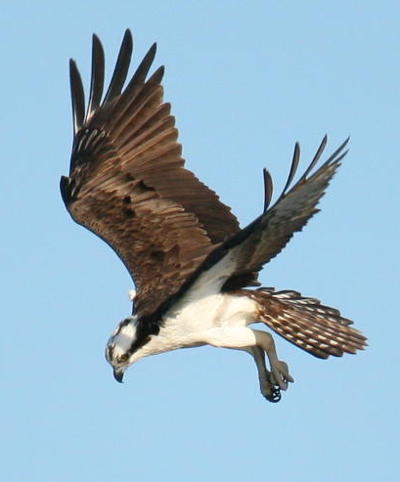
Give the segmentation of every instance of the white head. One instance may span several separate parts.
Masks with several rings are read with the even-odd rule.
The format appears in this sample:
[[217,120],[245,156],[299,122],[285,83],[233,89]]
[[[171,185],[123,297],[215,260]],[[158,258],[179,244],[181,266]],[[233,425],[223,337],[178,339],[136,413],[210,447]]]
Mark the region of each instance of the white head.
[[108,341],[105,352],[105,357],[112,367],[113,369],[114,378],[119,382],[123,382],[123,376],[126,369],[135,361],[141,357],[135,356],[136,353],[131,350],[136,340],[137,322],[137,315],[134,315],[127,318],[120,322]]

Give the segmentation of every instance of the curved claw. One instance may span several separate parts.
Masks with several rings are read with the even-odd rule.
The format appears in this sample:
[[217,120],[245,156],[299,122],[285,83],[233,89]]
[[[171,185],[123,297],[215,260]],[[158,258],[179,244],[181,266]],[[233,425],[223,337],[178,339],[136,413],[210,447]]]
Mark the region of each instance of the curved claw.
[[273,378],[269,372],[267,379],[264,380],[264,383],[260,386],[262,395],[269,401],[273,403],[278,403],[281,399],[281,390],[280,386],[273,381]]
[[272,389],[270,394],[264,394],[265,398],[269,401],[273,403],[276,403],[280,401],[281,399],[281,392],[280,388],[276,385],[274,385],[273,384]]

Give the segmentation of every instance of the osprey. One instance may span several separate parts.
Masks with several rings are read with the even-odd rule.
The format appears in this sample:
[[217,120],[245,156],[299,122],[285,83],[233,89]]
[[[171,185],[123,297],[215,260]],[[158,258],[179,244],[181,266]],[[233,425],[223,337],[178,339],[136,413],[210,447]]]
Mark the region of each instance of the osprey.
[[[152,46],[125,87],[133,46],[131,31],[126,30],[110,84],[104,96],[104,50],[97,36],[93,34],[91,87],[86,107],[81,76],[74,61],[70,60],[70,72],[74,133],[69,177],[62,176],[60,186],[65,206],[74,220],[96,234],[112,247],[127,268],[135,284],[132,315],[120,322],[106,345],[106,358],[113,368],[115,379],[121,382],[126,368],[144,357],[180,348],[206,345],[242,350],[252,355],[257,367],[261,393],[270,401],[277,402],[292,380],[286,362],[279,360],[271,333],[249,327],[254,323],[262,322],[290,342],[317,357],[341,356],[365,347],[366,339],[360,332],[350,327],[351,321],[342,317],[338,310],[323,305],[315,298],[304,297],[296,291],[261,287],[257,277],[261,268],[282,250],[295,232],[300,231],[317,210],[316,206],[345,154],[346,141],[317,169],[318,163],[328,140],[325,136],[313,159],[303,174],[293,183],[300,157],[300,148],[296,143],[286,185],[276,202],[269,208],[272,195],[271,175],[264,169],[264,208],[262,214],[244,229],[240,228],[237,219],[217,195],[185,168],[174,118],[170,113],[170,104],[163,102],[162,78],[165,68],[159,67],[151,76],[147,75],[156,54],[156,43]],[[266,367],[265,354],[268,358],[270,370]]]

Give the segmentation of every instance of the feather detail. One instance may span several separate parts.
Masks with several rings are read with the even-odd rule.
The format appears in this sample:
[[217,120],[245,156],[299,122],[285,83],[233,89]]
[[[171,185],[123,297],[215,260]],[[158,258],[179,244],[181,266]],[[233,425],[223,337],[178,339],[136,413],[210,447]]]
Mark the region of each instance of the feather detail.
[[152,45],[125,87],[133,46],[132,34],[126,30],[110,84],[103,99],[104,77],[104,53],[100,40],[94,34],[92,50],[92,73],[87,109],[81,77],[74,61],[70,62],[70,73],[74,131],[74,137],[69,177],[63,176],[60,182],[61,193],[66,206],[74,220],[99,236],[115,250],[129,271],[135,283],[137,291],[135,306],[139,315],[149,315],[164,301],[174,294],[214,248],[239,230],[239,224],[229,208],[220,201],[217,195],[185,168],[174,117],[170,114],[170,105],[163,102],[163,89],[161,85],[164,68],[160,66],[152,75],[148,75],[156,53],[156,44]]
[[346,353],[355,354],[357,350],[363,350],[366,346],[366,337],[357,330],[351,327],[352,321],[342,317],[338,310],[321,304],[318,299],[304,297],[298,292],[289,290],[281,291],[276,291],[272,288],[261,288],[255,291],[243,290],[247,295],[258,302],[260,320],[266,324],[276,332],[287,340],[306,351],[319,358],[327,358],[331,355],[339,357]]

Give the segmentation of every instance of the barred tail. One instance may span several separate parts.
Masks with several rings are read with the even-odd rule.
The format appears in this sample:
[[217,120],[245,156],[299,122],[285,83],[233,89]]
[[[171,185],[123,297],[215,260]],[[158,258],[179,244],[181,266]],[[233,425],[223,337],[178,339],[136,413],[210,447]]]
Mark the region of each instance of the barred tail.
[[333,308],[322,305],[317,299],[303,297],[297,292],[289,290],[281,291],[276,291],[272,288],[263,288],[253,291],[247,290],[247,295],[258,301],[260,320],[265,323],[276,332],[292,343],[319,358],[327,358],[331,355],[340,357],[345,353],[355,354],[357,350],[361,350],[365,348],[367,340],[358,330],[350,327],[353,322],[340,316],[340,312]]

